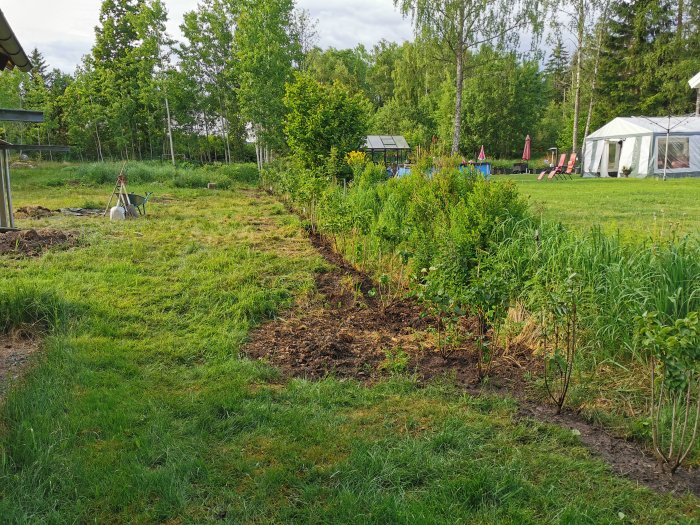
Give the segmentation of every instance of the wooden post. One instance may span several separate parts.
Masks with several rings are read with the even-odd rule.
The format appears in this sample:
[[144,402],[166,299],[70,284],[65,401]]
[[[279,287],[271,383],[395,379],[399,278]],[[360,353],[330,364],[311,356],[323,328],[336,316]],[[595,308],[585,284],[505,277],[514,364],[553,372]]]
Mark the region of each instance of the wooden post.
[[5,151],[0,151],[0,228],[10,228],[9,214],[7,208],[7,195],[9,194],[10,188],[6,187],[5,166]]
[[171,122],[171,118],[169,106],[169,101],[167,95],[165,98],[166,113],[168,126],[168,133],[170,149],[172,163],[174,167],[176,165],[175,155],[174,151],[172,131]]

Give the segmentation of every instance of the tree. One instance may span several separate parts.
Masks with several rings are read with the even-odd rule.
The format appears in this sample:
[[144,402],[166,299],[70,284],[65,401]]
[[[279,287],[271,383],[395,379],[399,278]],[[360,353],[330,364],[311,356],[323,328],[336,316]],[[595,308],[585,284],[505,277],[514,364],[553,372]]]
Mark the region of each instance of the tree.
[[253,124],[258,152],[258,165],[269,159],[270,147],[279,149],[283,148],[283,138],[282,127],[285,111],[283,100],[286,82],[291,79],[293,63],[297,62],[300,56],[299,43],[292,37],[294,29],[293,0],[270,0],[263,3],[256,0],[242,0],[237,18],[237,28],[235,36],[236,52],[240,70],[240,86],[238,90],[242,113],[246,120]]
[[[556,12],[568,15],[568,26],[576,35],[576,51],[574,59],[573,92],[573,100],[572,149],[577,152],[579,136],[579,125],[581,110],[583,62],[585,39],[589,25],[596,19],[602,4],[601,0],[563,0],[555,2]],[[554,18],[558,25],[558,17]]]
[[47,72],[48,68],[46,61],[42,53],[35,47],[30,54],[29,58],[31,63],[33,67],[32,71],[32,75],[41,77],[44,81],[48,81],[48,76]]
[[322,84],[307,74],[297,73],[293,82],[287,86],[284,102],[287,113],[284,125],[284,130],[291,152],[308,167],[322,165],[334,151],[337,158],[344,158],[346,154],[360,147],[367,133],[367,125],[370,103],[361,93],[352,94],[347,87],[338,82],[332,85]]
[[309,54],[316,46],[318,39],[318,33],[317,29],[318,23],[318,19],[312,19],[309,11],[305,9],[297,9],[294,13],[292,27],[292,37],[298,47],[300,54],[298,61],[298,69],[302,71],[306,71],[306,60]]
[[518,31],[532,21],[533,28],[538,26],[533,17],[536,0],[519,0],[515,2],[503,0],[393,0],[404,14],[411,14],[417,32],[437,38],[443,46],[447,48],[456,68],[455,83],[454,123],[451,149],[453,154],[458,154],[461,135],[462,101],[464,77],[464,63],[467,51],[484,43],[495,43],[499,45],[516,42],[518,38]]
[[600,64],[600,76],[597,93],[601,101],[602,117],[604,121],[622,115],[631,115],[643,113],[655,115],[669,114],[668,99],[662,88],[669,62],[675,59],[669,52],[669,45],[675,36],[674,25],[674,15],[668,2],[661,0],[643,0],[637,1],[617,0],[611,4],[608,30],[603,40]]
[[563,42],[559,33],[555,34],[555,43],[545,67],[544,71],[556,102],[561,102],[565,101],[567,88],[570,84],[569,79],[570,58],[569,53]]
[[[77,129],[88,121],[94,123],[94,131],[97,141],[96,153],[98,158],[117,155],[123,158],[142,158],[147,151],[153,156],[155,151],[153,139],[161,135],[164,110],[161,97],[157,96],[155,72],[162,62],[161,49],[167,16],[162,0],[104,0],[101,6],[99,23],[95,30],[95,44],[77,74],[85,77],[75,88],[83,107],[91,107],[97,111],[86,120],[81,118],[71,119],[72,134],[85,135]],[[78,116],[84,112],[79,108]]]
[[240,116],[240,108],[236,89],[239,85],[239,76],[234,37],[234,30],[238,13],[237,7],[234,3],[220,0],[205,0],[199,4],[197,10],[186,13],[181,28],[185,41],[179,45],[176,51],[180,59],[181,80],[189,87],[189,96],[181,102],[186,106],[190,106],[186,110],[192,120],[197,122],[199,131],[208,137],[213,130],[219,131],[225,147],[224,154],[227,161],[232,161],[232,150],[240,152],[243,146],[245,126]]

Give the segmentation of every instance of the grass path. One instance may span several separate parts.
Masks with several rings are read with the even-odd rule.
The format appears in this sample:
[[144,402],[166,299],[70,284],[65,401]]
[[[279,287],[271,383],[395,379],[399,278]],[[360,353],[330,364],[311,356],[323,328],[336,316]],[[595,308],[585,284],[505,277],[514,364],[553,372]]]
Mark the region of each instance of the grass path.
[[[96,219],[53,217],[20,224],[82,229],[84,241],[79,248],[34,259],[1,259],[0,290],[21,285],[56,292],[68,306],[71,322],[67,332],[47,339],[45,356],[10,395],[0,413],[0,523],[15,523],[693,523],[700,518],[697,498],[659,495],[612,476],[605,465],[591,457],[572,432],[533,422],[514,420],[515,405],[506,399],[472,398],[456,391],[448,382],[420,390],[409,378],[398,377],[369,389],[351,381],[285,381],[273,368],[238,357],[250,327],[287,305],[311,287],[314,273],[323,263],[303,235],[297,220],[269,197],[239,188],[224,193],[166,189],[175,200],[155,205],[147,220],[116,224]],[[15,193],[16,205],[78,205],[85,200],[101,201],[108,189],[27,188]]]

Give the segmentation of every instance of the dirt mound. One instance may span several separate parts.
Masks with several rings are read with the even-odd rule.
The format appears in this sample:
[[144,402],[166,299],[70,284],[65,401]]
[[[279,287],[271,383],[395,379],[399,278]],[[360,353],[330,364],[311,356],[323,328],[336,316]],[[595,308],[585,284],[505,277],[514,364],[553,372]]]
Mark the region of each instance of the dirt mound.
[[24,219],[27,218],[42,218],[51,216],[55,214],[55,212],[49,209],[42,206],[25,206],[18,208],[15,212],[15,217]]
[[73,246],[77,243],[78,237],[76,233],[49,229],[13,231],[0,233],[0,255],[9,254],[35,256],[39,255],[48,248],[59,246]]
[[424,380],[443,375],[450,375],[472,395],[480,395],[483,391],[516,397],[520,406],[517,417],[525,421],[532,419],[558,425],[576,433],[593,454],[605,460],[615,472],[659,491],[677,493],[691,492],[700,496],[700,472],[683,470],[670,477],[660,469],[657,462],[640,445],[611,435],[603,428],[588,422],[575,413],[556,414],[553,407],[528,399],[526,375],[542,375],[542,361],[534,357],[526,341],[511,344],[507,352],[501,353],[495,362],[487,386],[481,385],[478,378],[475,349],[468,344],[445,359],[437,354],[426,331],[430,326],[422,315],[420,305],[409,299],[399,299],[388,305],[383,305],[371,292],[375,287],[370,278],[354,269],[321,238],[312,234],[311,241],[317,249],[336,268],[316,276],[317,293],[280,318],[263,325],[253,332],[244,352],[251,357],[269,361],[288,375],[313,379],[331,375],[370,382],[397,369],[411,371]]

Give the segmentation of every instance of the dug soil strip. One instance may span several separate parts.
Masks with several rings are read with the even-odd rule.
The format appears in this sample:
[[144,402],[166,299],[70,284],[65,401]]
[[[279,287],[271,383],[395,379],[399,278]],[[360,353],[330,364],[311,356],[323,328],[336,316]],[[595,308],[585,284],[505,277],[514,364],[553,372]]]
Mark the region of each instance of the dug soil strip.
[[316,379],[330,375],[341,378],[352,378],[371,383],[387,375],[393,356],[404,355],[408,359],[404,369],[413,373],[423,381],[442,376],[452,377],[472,395],[486,392],[517,398],[519,405],[517,417],[523,421],[534,420],[557,425],[575,432],[592,453],[607,462],[615,473],[659,491],[680,494],[688,492],[700,496],[700,476],[697,471],[680,470],[672,477],[662,471],[655,459],[638,444],[611,435],[602,427],[589,423],[576,413],[567,412],[557,415],[552,407],[535,402],[527,397],[523,372],[541,373],[541,363],[525,348],[512,348],[495,363],[488,387],[482,387],[478,380],[476,351],[472,348],[461,349],[445,359],[437,354],[426,331],[429,326],[418,303],[414,299],[400,298],[384,305],[371,291],[378,289],[369,276],[357,270],[335,251],[327,240],[316,234],[311,234],[310,239],[315,248],[333,266],[332,270],[316,275],[316,293],[279,318],[269,322],[252,332],[244,353],[251,357],[269,362],[289,376]]

